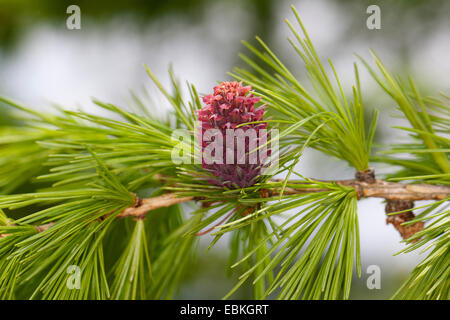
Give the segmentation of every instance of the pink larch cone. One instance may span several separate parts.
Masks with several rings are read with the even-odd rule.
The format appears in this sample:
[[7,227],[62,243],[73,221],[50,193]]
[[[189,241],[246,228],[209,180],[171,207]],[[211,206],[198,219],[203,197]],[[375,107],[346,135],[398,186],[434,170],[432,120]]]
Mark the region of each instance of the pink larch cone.
[[[212,173],[217,178],[209,181],[213,184],[230,188],[243,188],[251,186],[256,183],[263,167],[264,163],[266,157],[258,156],[256,162],[249,161],[249,138],[245,139],[245,160],[244,164],[239,164],[237,160],[237,144],[235,139],[234,148],[234,161],[231,165],[225,163],[227,129],[234,129],[240,124],[257,121],[262,121],[264,112],[263,106],[255,110],[255,104],[261,99],[248,92],[251,90],[251,86],[242,86],[242,83],[235,82],[224,82],[219,85],[214,87],[214,93],[203,97],[203,102],[207,105],[197,112],[201,123],[202,138],[208,129],[217,129],[222,133],[223,141],[223,164],[217,163],[209,164],[205,162],[205,156],[202,157],[202,167]],[[268,138],[266,133],[267,123],[259,123],[255,124],[250,124],[240,127],[244,132],[251,129],[255,130],[257,139],[257,146],[264,144]],[[202,151],[213,142],[209,141],[201,141]],[[270,150],[267,150],[266,156],[270,156]],[[253,155],[258,154],[257,150]]]

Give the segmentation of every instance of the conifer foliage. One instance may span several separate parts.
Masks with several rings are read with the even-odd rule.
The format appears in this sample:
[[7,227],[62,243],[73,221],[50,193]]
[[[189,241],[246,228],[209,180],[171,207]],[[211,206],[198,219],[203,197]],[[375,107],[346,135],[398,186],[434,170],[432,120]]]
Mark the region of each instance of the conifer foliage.
[[[165,89],[148,67],[147,73],[173,108],[166,118],[155,115],[155,110],[135,96],[136,103],[125,108],[94,100],[105,111],[102,116],[80,111],[70,111],[60,108],[46,114],[2,96],[0,101],[21,116],[20,124],[0,128],[0,299],[169,299],[175,297],[180,284],[194,264],[199,236],[212,235],[211,247],[226,234],[230,235],[230,268],[239,275],[237,283],[224,297],[229,298],[244,284],[252,285],[254,298],[305,299],[349,299],[353,275],[361,273],[357,202],[365,197],[378,197],[393,201],[433,200],[423,206],[388,213],[392,216],[415,210],[400,226],[404,228],[419,223],[424,226],[404,240],[406,246],[402,253],[425,249],[424,258],[393,297],[399,299],[449,299],[450,259],[450,214],[448,203],[450,194],[449,133],[450,96],[423,97],[412,79],[405,82],[391,74],[374,53],[373,63],[359,59],[354,66],[354,86],[344,88],[331,61],[322,62],[296,11],[292,8],[299,27],[287,21],[294,37],[289,40],[307,71],[311,83],[302,83],[260,38],[258,47],[244,43],[252,55],[240,55],[248,68],[236,68],[230,75],[234,80],[217,85],[212,95],[200,96],[194,85],[187,83],[188,99],[183,96],[182,89],[171,71],[172,89]],[[197,123],[202,123],[202,129],[278,129],[277,134],[269,136],[265,145],[278,141],[277,150],[269,150],[269,155],[278,156],[278,168],[269,174],[261,175],[262,164],[242,165],[196,163],[194,157],[195,145],[172,134],[177,130],[186,130],[192,138],[199,133]],[[397,128],[409,134],[408,143],[390,145],[375,153],[372,147],[377,124],[377,110],[368,119],[357,65],[365,67],[410,125]],[[347,162],[355,169],[356,178],[343,181],[319,181],[296,171],[295,167],[307,146]],[[380,162],[398,169],[386,177],[375,177],[369,162]],[[183,152],[184,162],[173,161],[174,152]],[[196,207],[186,211],[188,201]]]

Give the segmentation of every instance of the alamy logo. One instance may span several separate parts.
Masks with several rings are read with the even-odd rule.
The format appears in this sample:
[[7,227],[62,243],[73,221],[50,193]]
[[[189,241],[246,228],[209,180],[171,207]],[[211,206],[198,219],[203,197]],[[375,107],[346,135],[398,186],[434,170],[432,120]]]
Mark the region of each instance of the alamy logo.
[[70,30],[78,29],[77,30],[81,29],[81,11],[79,6],[75,5],[69,5],[71,6],[67,7],[66,13],[71,15],[67,18],[66,23],[67,28]]
[[81,270],[79,266],[75,265],[69,265],[67,269],[67,274],[70,274],[66,282],[67,287],[70,291],[75,289],[79,290],[81,287]]
[[369,265],[367,269],[367,273],[372,275],[370,275],[367,279],[367,283],[366,281],[367,288],[371,290],[374,289],[381,289],[381,270],[379,266],[377,265]]
[[366,13],[371,15],[366,19],[366,25],[369,30],[380,29],[381,29],[381,10],[379,6],[377,5],[371,5],[367,7],[366,12]]

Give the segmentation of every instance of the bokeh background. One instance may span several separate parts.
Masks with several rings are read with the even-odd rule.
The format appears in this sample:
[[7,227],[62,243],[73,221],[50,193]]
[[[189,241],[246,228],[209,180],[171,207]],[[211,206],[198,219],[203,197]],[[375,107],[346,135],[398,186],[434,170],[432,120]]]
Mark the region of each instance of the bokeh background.
[[[87,111],[96,112],[91,96],[119,105],[125,105],[131,101],[130,89],[139,95],[150,94],[156,112],[164,112],[166,103],[152,86],[143,66],[148,65],[165,85],[169,83],[168,69],[171,64],[180,81],[190,81],[203,93],[208,93],[217,81],[228,80],[227,72],[242,64],[237,53],[245,51],[240,40],[254,41],[255,34],[261,36],[302,81],[306,81],[300,60],[286,40],[289,32],[283,18],[293,18],[289,6],[295,5],[321,57],[331,58],[345,84],[351,85],[355,52],[370,61],[369,49],[373,49],[392,72],[405,76],[410,75],[416,80],[424,94],[450,93],[450,1],[440,0],[367,1],[363,0],[170,0],[126,1],[0,0],[0,94],[19,100],[30,106],[42,110],[55,103],[69,109],[81,108]],[[388,298],[422,257],[416,254],[393,256],[404,247],[396,230],[385,222],[384,206],[381,200],[369,199],[359,202],[359,212],[363,269],[362,277],[354,279],[351,299],[379,299]],[[227,238],[206,254],[206,247],[212,238],[208,235],[202,237],[198,259],[176,297],[183,299],[219,299],[233,286],[236,275],[228,276],[225,267],[227,263]],[[384,96],[362,67],[362,86],[367,109],[378,108],[381,112],[376,139],[378,144],[386,144],[404,138],[390,126],[403,123],[403,119],[390,117],[395,113],[395,104]],[[353,170],[343,163],[308,149],[297,170],[307,176],[322,179],[352,178]],[[81,30],[68,30],[66,26],[67,6],[77,4],[81,10]],[[381,30],[369,30],[366,26],[367,6],[377,4],[381,10]],[[381,290],[369,290],[365,284],[369,275],[365,271],[370,264],[381,268]],[[8,109],[0,104],[0,125],[9,124]],[[250,298],[248,287],[237,294],[233,298]],[[377,174],[383,174],[392,169],[376,165]]]

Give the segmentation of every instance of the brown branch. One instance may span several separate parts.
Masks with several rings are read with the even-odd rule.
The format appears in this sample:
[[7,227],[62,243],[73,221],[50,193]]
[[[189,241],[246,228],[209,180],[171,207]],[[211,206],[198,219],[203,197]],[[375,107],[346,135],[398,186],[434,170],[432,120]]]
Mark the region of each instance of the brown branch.
[[339,181],[336,183],[353,187],[359,192],[359,197],[370,198],[370,197],[383,198],[387,200],[407,200],[411,201],[428,200],[443,200],[450,195],[450,187],[424,184],[406,184],[387,182],[381,180],[377,180],[371,184],[366,182],[352,181]]
[[151,198],[138,200],[135,206],[126,209],[120,213],[117,217],[120,218],[124,217],[133,216],[137,218],[141,218],[145,216],[147,212],[160,208],[167,207],[180,203],[189,201],[194,200],[194,197],[183,197],[179,198],[173,193],[168,193],[163,195]]
[[[37,232],[38,233],[42,232],[48,229],[55,224],[53,223],[55,222],[50,222],[50,223],[42,225],[38,225],[34,226]],[[6,233],[4,234],[0,234],[0,239],[6,237],[10,235],[11,234]],[[9,225],[12,226],[16,226],[13,224]]]
[[[341,185],[355,188],[357,192],[358,198],[367,198],[372,197],[383,198],[389,200],[408,200],[412,201],[421,200],[442,200],[450,195],[450,187],[422,184],[414,184],[410,185],[406,184],[387,182],[380,180],[376,180],[372,183],[362,181],[356,180],[346,180],[334,181]],[[128,217],[126,216],[143,217],[149,211],[164,207],[167,207],[184,202],[195,200],[194,197],[178,197],[173,193],[168,193],[161,196],[152,198],[139,200],[135,205],[124,210],[118,217]],[[329,189],[319,188],[304,188],[306,182],[298,181],[299,188],[292,187],[292,184],[284,190],[284,194],[291,195],[291,194],[312,193],[329,191]],[[280,188],[272,190],[265,190],[271,195],[279,195],[281,191]],[[282,180],[272,180],[279,183]]]
[[[389,200],[404,200],[408,201],[429,200],[442,200],[450,196],[450,187],[445,186],[422,184],[405,184],[372,179],[371,175],[363,177],[362,181],[358,179],[333,181],[340,185],[352,187],[356,190],[358,199],[374,197]],[[121,212],[117,217],[121,218],[133,216],[138,219],[143,219],[148,212],[159,208],[168,207],[177,204],[198,199],[191,196],[183,197],[179,197],[174,193],[168,193],[163,195],[146,199],[140,199],[136,196],[136,201],[134,205]],[[321,192],[329,191],[329,189],[303,187],[309,183],[303,181],[292,181],[284,191],[285,195]],[[266,189],[261,192],[266,197],[280,194],[281,190],[279,187],[271,190]],[[50,223],[42,226],[36,226],[37,231],[41,232],[46,230],[54,224]],[[272,182],[280,182],[283,180],[272,180]],[[6,234],[0,234],[0,238],[6,236]],[[298,183],[298,189],[294,186]]]
[[38,233],[42,232],[48,229],[55,224],[53,223],[55,222],[50,222],[50,223],[38,226],[34,226]]
[[[368,183],[363,181],[353,180],[337,180],[339,181],[333,181],[340,185],[352,187],[356,190],[358,198],[369,198],[373,197],[378,198],[383,198],[387,200],[407,200],[411,201],[428,200],[443,200],[450,195],[450,187],[437,185],[419,184],[404,184],[377,180],[373,183]],[[327,191],[330,189],[318,188],[296,188],[291,186],[285,189],[284,194],[295,194],[321,192]],[[270,193],[275,196],[280,194],[280,190],[275,190]],[[305,185],[305,182],[298,181],[299,184]]]

